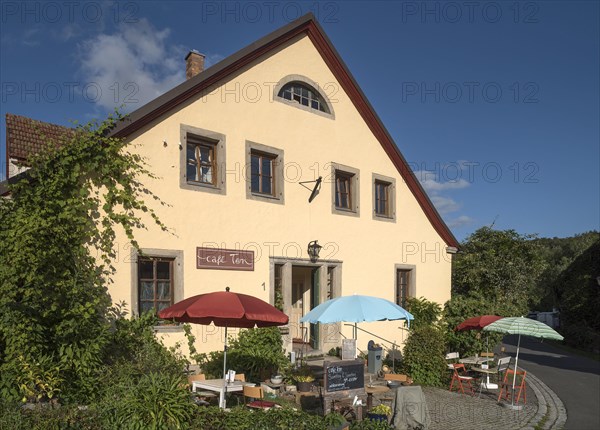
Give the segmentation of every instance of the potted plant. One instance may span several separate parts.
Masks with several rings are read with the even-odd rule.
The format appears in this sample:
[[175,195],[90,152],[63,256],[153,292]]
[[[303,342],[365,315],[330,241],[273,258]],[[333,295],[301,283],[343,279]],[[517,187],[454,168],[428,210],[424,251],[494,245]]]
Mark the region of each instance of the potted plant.
[[388,418],[392,412],[392,408],[384,404],[379,404],[371,409],[367,414],[367,416],[370,420],[382,422],[388,422]]
[[270,381],[273,384],[278,385],[283,383],[283,379],[284,379],[283,375],[280,373],[276,372],[271,376]]
[[313,383],[315,379],[313,376],[309,375],[297,375],[294,379],[296,380],[297,384],[298,391],[303,392],[310,392],[311,390],[312,383]]

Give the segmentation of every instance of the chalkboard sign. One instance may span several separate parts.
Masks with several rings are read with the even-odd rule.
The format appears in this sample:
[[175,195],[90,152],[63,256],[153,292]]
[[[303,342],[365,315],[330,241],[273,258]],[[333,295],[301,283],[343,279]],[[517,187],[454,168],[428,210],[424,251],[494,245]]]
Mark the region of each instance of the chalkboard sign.
[[332,392],[364,388],[364,364],[362,360],[354,360],[350,361],[326,362],[324,371],[325,379],[325,388],[326,392]]

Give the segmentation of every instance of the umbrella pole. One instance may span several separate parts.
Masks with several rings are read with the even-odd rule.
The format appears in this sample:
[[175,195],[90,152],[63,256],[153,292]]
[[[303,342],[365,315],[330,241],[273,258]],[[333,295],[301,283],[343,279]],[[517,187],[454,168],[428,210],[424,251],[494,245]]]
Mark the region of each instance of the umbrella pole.
[[518,370],[518,360],[520,345],[521,334],[519,334],[518,341],[516,356],[515,361],[515,372],[513,375],[512,393],[511,398],[511,405],[514,405],[514,393],[516,382],[516,373]]
[[227,389],[227,379],[226,375],[227,357],[227,326],[225,326],[225,331],[224,352],[223,374],[224,384],[224,389],[222,393],[222,397],[220,399],[220,405],[218,405],[222,408],[225,408],[225,396]]

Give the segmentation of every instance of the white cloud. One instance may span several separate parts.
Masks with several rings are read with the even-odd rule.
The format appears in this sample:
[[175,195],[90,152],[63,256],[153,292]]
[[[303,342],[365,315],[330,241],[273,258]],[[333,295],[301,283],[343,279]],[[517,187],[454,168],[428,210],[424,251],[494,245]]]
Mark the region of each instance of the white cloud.
[[83,85],[91,84],[99,91],[99,97],[93,99],[101,106],[110,110],[123,104],[129,107],[137,108],[184,81],[185,77],[184,49],[180,47],[167,46],[166,41],[170,32],[169,28],[158,31],[145,19],[141,19],[136,23],[123,25],[113,34],[100,34],[80,44],[79,58],[84,79]]
[[465,226],[472,224],[474,220],[470,217],[465,215],[462,215],[448,222],[448,226],[451,228],[457,228]]
[[[441,215],[445,215],[460,210],[462,205],[454,199],[446,195],[447,192],[464,189],[470,186],[468,173],[469,163],[463,160],[446,164],[435,163],[433,170],[428,170],[421,165],[421,169],[413,172],[427,193],[436,208]],[[462,215],[448,222],[449,227],[458,227],[468,224],[472,222],[471,218],[465,215]]]
[[431,195],[430,197],[433,203],[440,214],[445,214],[459,210],[461,205],[451,198],[437,195]]
[[459,178],[454,180],[443,182],[438,181],[437,176],[438,176],[435,172],[425,171],[416,171],[415,174],[417,178],[426,191],[431,192],[436,192],[448,190],[460,189],[468,187],[470,185],[468,181],[462,178]]

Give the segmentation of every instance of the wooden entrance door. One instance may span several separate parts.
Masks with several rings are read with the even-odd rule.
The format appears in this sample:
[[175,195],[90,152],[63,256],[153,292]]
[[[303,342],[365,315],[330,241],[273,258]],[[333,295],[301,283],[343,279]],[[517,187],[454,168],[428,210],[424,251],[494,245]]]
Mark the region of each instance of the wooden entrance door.
[[308,334],[304,328],[306,326],[299,321],[310,308],[310,272],[303,268],[294,267],[292,270],[292,306],[290,318],[290,324],[291,334],[294,339],[304,341],[308,341]]

